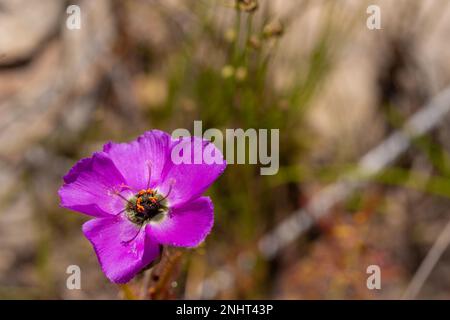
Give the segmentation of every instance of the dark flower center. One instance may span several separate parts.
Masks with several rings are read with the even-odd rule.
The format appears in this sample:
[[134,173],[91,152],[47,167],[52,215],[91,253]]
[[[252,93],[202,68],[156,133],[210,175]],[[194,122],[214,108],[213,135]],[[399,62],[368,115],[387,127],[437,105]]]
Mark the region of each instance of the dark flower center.
[[154,190],[150,189],[146,189],[138,192],[135,196],[128,200],[126,207],[126,212],[128,219],[132,222],[136,224],[141,225],[152,220],[158,220],[163,218],[168,209],[165,197],[159,194]]

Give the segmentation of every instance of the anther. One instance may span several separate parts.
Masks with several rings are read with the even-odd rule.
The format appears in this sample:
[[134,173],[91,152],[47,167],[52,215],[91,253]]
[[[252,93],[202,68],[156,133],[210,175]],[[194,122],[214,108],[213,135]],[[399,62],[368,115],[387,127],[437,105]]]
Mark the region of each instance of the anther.
[[136,202],[136,210],[139,212],[143,213],[145,211],[145,207],[141,205],[142,198],[139,197]]

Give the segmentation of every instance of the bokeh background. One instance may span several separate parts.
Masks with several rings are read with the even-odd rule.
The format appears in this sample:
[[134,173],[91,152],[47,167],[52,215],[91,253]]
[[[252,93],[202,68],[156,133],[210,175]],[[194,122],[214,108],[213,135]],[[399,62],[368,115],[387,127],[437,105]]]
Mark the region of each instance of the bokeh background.
[[[280,172],[274,176],[261,176],[257,165],[231,165],[209,192],[216,206],[214,229],[203,245],[194,250],[178,250],[168,264],[171,272],[157,298],[346,299],[450,298],[450,152],[450,116],[441,115],[426,134],[412,138],[404,151],[395,146],[380,150],[394,159],[374,174],[351,175],[353,184],[342,184],[343,176],[358,169],[362,157],[382,143],[450,85],[450,16],[448,0],[368,0],[241,0],[78,0],[0,0],[0,298],[51,299],[132,299],[142,297],[143,274],[127,286],[111,285],[102,273],[89,242],[82,235],[81,226],[87,217],[60,208],[57,193],[63,175],[78,159],[88,156],[108,141],[127,141],[150,129],[192,128],[194,120],[202,120],[204,128],[280,128]],[[382,290],[369,290],[366,285],[368,265],[379,265],[382,273]],[[81,30],[66,29],[67,6],[74,3],[81,7]],[[366,9],[371,3],[381,7],[381,30],[368,30]],[[66,289],[67,266],[80,265],[82,290]],[[306,209],[318,199],[327,202],[318,219]],[[342,192],[331,201],[325,191],[337,184]],[[450,105],[447,93],[439,105]]]

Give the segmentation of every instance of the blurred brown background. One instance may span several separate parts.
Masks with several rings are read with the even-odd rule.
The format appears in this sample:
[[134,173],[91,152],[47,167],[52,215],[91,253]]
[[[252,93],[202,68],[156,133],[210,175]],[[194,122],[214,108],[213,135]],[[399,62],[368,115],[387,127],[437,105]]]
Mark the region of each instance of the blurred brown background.
[[[204,120],[204,128],[280,128],[280,169],[279,175],[262,177],[255,165],[231,166],[210,193],[216,205],[215,229],[200,248],[184,252],[176,278],[170,283],[168,298],[400,299],[440,235],[431,270],[412,298],[450,299],[450,253],[447,249],[450,187],[450,117],[444,117],[428,134],[414,139],[407,151],[361,188],[336,203],[317,224],[297,236],[268,260],[258,250],[258,241],[327,186],[334,183],[366,153],[393,133],[450,83],[450,16],[448,0],[361,1],[255,0],[170,0],[77,0],[0,0],[0,298],[69,299],[135,298],[140,278],[124,289],[108,282],[99,267],[94,253],[81,231],[81,225],[87,218],[60,208],[57,193],[63,175],[79,158],[87,156],[109,140],[128,141],[148,129],[191,128],[194,120]],[[375,264],[382,269],[382,290],[366,289],[366,267]],[[66,289],[67,265],[79,265],[82,272],[82,290]],[[71,3],[81,7],[81,30],[66,29],[67,8]],[[380,5],[382,30],[368,30],[366,9],[371,4]]]

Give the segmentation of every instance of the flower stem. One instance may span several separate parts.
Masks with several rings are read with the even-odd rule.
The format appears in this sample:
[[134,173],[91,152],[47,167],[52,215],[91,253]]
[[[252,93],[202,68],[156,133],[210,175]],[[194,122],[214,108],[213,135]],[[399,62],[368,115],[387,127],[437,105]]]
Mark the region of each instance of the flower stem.
[[169,299],[174,297],[172,282],[179,276],[183,253],[177,249],[164,246],[160,263],[154,266],[150,271],[150,275],[149,284],[147,292],[149,299]]
[[124,299],[129,300],[137,300],[137,298],[133,291],[128,284],[123,284],[119,286],[123,295]]

